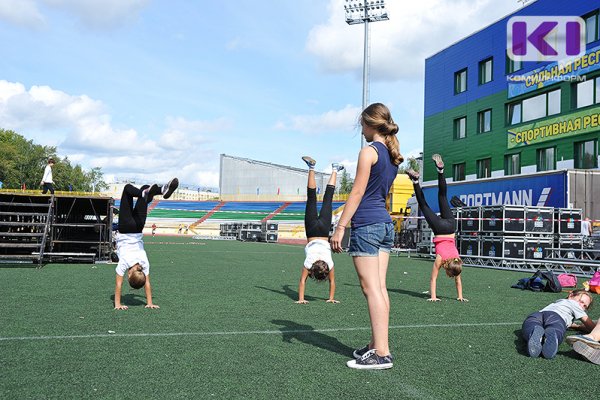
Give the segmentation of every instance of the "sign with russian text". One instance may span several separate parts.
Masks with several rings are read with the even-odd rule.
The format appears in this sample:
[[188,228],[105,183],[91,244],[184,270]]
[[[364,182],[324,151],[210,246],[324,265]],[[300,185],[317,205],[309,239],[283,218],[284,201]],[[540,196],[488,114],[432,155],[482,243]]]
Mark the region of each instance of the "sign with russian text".
[[507,75],[508,85],[508,98],[514,97],[540,89],[556,83],[567,81],[578,81],[583,80],[580,76],[600,69],[600,46],[596,46],[588,51],[582,56],[567,60],[549,64],[522,75]]
[[[517,205],[543,207],[566,207],[567,180],[565,171],[557,171],[555,172],[523,176],[513,176],[500,178],[457,182],[449,183],[447,187],[447,198],[457,197],[468,206]],[[437,185],[423,187],[424,196],[431,209],[435,212],[439,212],[438,199],[437,200],[438,188]]]
[[536,144],[557,139],[579,135],[591,132],[595,130],[600,130],[600,106],[582,111],[553,118],[547,119],[509,129],[507,139],[507,145],[508,149]]

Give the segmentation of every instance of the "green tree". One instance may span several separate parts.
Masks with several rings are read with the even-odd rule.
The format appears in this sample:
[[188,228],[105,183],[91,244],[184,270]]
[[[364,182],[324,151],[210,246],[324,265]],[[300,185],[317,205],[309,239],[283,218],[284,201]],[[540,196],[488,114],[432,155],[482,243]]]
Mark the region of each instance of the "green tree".
[[55,159],[53,170],[53,179],[57,190],[68,191],[69,184],[73,185],[74,190],[91,191],[94,186],[97,191],[108,187],[103,180],[103,174],[100,168],[94,168],[90,171],[85,171],[78,165],[73,166],[67,156],[62,160],[57,156],[56,147],[50,146],[43,146],[36,144],[13,131],[0,129],[0,178],[4,188],[19,189],[23,183],[29,189],[38,189],[49,156]]
[[412,157],[409,157],[399,168],[398,173],[405,173],[406,170],[411,169],[415,170],[417,172],[421,171],[420,170],[420,165],[416,158]]
[[95,167],[86,173],[86,177],[88,182],[92,187],[88,190],[102,191],[108,189],[108,185],[104,182],[103,178],[103,174],[100,167]]
[[342,194],[348,194],[352,191],[353,181],[350,177],[350,176],[346,170],[343,170],[340,179],[340,186],[339,193]]

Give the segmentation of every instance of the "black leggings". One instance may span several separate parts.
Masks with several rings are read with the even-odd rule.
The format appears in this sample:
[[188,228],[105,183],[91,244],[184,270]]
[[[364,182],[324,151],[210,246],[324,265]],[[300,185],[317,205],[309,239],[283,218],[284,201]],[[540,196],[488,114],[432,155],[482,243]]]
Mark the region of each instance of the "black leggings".
[[447,187],[444,174],[438,172],[438,202],[441,216],[439,216],[431,210],[427,203],[422,191],[418,183],[413,183],[416,198],[420,209],[432,230],[435,235],[446,234],[451,234],[455,233],[455,219],[448,204],[447,197]]
[[335,186],[331,185],[327,185],[323,199],[322,206],[319,215],[317,211],[317,203],[316,188],[307,188],[307,198],[305,214],[305,229],[307,238],[318,237],[329,237],[332,219],[332,203]]
[[46,194],[49,190],[52,195],[55,193],[54,188],[52,183],[43,183],[43,187],[42,194]]
[[[119,211],[119,220],[118,229],[120,233],[142,233],[146,221],[148,204],[142,196],[142,191],[149,186],[145,185],[138,189],[134,186],[128,183],[124,188],[122,194]],[[134,205],[133,204],[133,198],[138,198]]]

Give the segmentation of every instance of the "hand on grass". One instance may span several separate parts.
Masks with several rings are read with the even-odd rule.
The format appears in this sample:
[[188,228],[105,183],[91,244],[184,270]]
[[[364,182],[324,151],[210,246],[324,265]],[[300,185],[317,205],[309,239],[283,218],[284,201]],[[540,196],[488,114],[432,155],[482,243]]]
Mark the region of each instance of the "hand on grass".
[[332,303],[336,304],[341,303],[337,300],[333,299],[330,299],[326,300],[326,303]]
[[464,298],[460,297],[462,298],[457,298],[457,301],[464,302],[468,302],[469,300],[465,298]]
[[294,303],[298,304],[306,304],[310,303],[306,300],[299,300]]
[[128,306],[124,305],[119,305],[114,307],[115,310],[127,310],[128,308]]
[[438,302],[442,301],[440,299],[436,297],[437,298],[431,298],[427,299],[427,301],[432,302]]
[[158,305],[154,304],[148,304],[144,307],[146,308],[155,309],[159,309],[160,307]]

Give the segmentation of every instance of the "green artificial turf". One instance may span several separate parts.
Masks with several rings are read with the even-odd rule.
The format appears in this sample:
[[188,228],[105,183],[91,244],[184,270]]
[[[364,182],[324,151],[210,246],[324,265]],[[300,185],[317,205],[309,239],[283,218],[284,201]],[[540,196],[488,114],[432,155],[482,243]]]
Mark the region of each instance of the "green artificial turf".
[[[146,239],[155,303],[162,307],[158,310],[144,309],[144,291],[125,288],[123,302],[131,307],[126,311],[113,311],[114,265],[68,264],[47,264],[43,269],[0,267],[0,399],[231,399],[326,399],[339,398],[440,399],[589,398],[594,391],[584,392],[599,368],[583,360],[563,342],[554,360],[528,358],[517,335],[524,317],[566,294],[536,293],[509,288],[526,273],[468,268],[463,273],[464,293],[470,303],[457,303],[453,282],[441,274],[437,284],[440,303],[426,303],[431,260],[391,256],[388,279],[391,312],[390,344],[394,357],[394,369],[382,371],[357,371],[345,367],[353,349],[365,345],[370,336],[367,308],[349,255],[335,255],[338,304],[327,304],[328,284],[308,281],[306,295],[310,305],[294,304],[304,254],[302,246],[153,237]],[[594,308],[590,316],[599,317]]]

